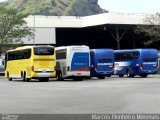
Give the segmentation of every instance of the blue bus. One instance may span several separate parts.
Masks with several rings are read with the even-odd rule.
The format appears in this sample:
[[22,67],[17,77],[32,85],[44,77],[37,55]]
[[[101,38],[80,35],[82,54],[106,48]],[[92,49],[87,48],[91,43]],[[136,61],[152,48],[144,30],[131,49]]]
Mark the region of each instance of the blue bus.
[[114,56],[113,49],[92,49],[90,50],[91,66],[91,70],[90,77],[98,77],[100,79],[104,79],[106,75],[108,77],[109,77],[113,74],[114,70],[113,72],[114,62]]
[[138,75],[142,77],[147,77],[147,75],[152,74],[156,74],[158,71],[158,51],[155,49],[134,49],[130,50],[115,50],[114,53],[115,62],[114,65],[114,73],[115,75],[119,75],[119,77],[124,77],[122,76],[127,75],[127,77],[135,77],[133,76]]

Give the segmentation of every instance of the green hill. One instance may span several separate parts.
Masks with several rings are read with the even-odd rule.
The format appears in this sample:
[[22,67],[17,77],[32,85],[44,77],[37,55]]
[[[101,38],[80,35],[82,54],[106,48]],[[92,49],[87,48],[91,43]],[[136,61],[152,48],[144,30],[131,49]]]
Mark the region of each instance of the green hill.
[[100,7],[98,4],[98,0],[9,0],[6,2],[1,3],[1,5],[11,8],[15,8],[23,12],[27,12],[33,15],[46,15],[63,16],[82,16],[98,14],[104,12],[108,12],[104,10],[100,8]]

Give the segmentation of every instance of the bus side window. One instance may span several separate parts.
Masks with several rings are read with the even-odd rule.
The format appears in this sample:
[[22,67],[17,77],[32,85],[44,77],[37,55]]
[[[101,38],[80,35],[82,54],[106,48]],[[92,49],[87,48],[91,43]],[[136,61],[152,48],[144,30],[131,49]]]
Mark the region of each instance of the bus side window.
[[137,59],[139,57],[139,53],[138,52],[134,52],[131,54],[132,58],[133,59]]
[[23,53],[23,57],[21,58],[25,59],[29,59],[31,56],[31,49],[26,49],[22,51]]
[[127,54],[129,54],[125,52],[122,56],[124,57],[121,59],[126,60],[127,60]]
[[114,59],[117,60],[117,53],[114,54]]
[[131,53],[127,53],[127,60],[132,60],[131,54],[133,53],[129,54]]
[[67,53],[66,54],[66,49],[62,49],[64,50],[56,50],[56,57],[57,61],[59,59],[66,59]]
[[121,60],[122,58],[122,54],[120,53],[115,53],[114,56],[115,60]]
[[8,54],[7,61],[12,60],[14,60],[14,56],[15,58],[14,53],[15,52],[9,52]]

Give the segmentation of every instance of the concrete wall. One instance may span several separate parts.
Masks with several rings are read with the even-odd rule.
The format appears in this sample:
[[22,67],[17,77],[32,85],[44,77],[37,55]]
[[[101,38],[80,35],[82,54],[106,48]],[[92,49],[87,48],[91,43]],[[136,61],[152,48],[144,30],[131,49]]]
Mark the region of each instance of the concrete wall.
[[27,38],[24,38],[23,40],[24,44],[56,44],[56,33],[55,28],[47,28],[43,27],[45,28],[40,27],[42,28],[38,27],[40,28],[35,28],[35,39],[33,36],[33,40],[32,38],[29,42]]

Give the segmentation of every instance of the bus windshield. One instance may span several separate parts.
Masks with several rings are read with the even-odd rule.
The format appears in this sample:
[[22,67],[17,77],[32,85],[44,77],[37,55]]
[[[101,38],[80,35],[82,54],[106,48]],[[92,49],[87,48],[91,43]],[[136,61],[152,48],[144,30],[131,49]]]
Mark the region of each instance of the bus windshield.
[[50,47],[35,47],[34,50],[34,54],[37,55],[53,55],[54,53],[54,49]]
[[115,60],[133,60],[138,59],[139,55],[139,52],[137,51],[133,52],[125,52],[115,53]]
[[143,61],[146,62],[156,62],[158,60],[155,58],[144,58]]

